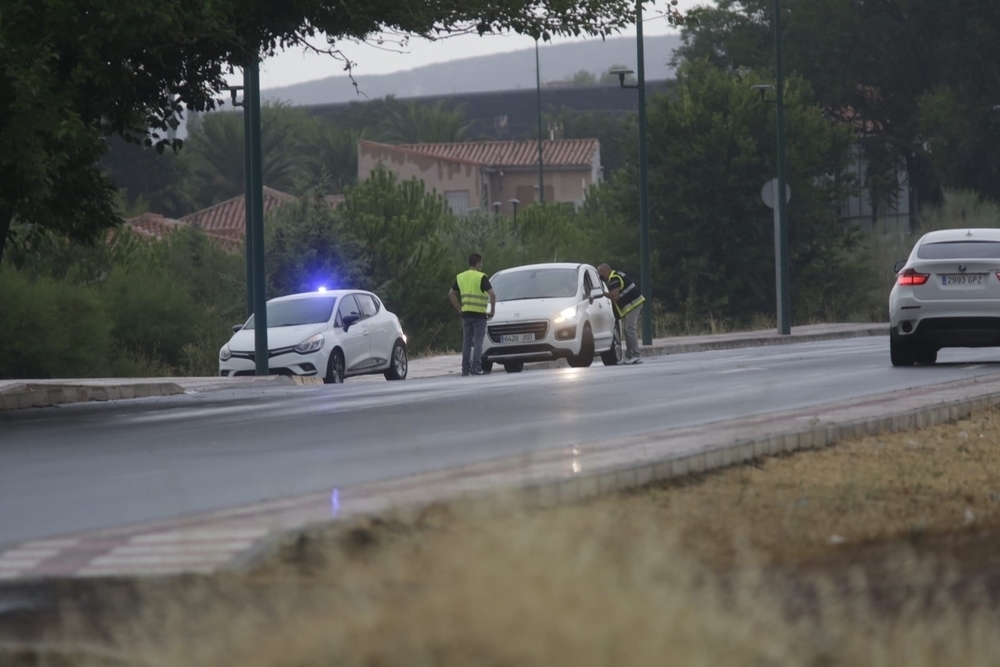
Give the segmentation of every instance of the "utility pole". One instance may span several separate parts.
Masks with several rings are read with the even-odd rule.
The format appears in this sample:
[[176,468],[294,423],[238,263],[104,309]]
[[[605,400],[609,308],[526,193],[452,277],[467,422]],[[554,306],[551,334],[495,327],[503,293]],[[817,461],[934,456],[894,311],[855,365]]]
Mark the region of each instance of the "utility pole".
[[247,207],[249,226],[247,240],[252,258],[252,285],[255,343],[255,365],[256,375],[269,375],[269,366],[264,262],[263,203],[260,102],[259,56],[256,51],[248,55],[248,62],[244,73],[245,79],[244,111],[245,117],[245,139],[248,139],[245,149],[247,171],[245,203]]
[[642,341],[644,345],[651,345],[653,337],[652,302],[652,287],[650,249],[650,232],[649,228],[646,120],[646,103],[644,69],[644,50],[642,0],[636,0],[637,60],[637,87],[638,99],[639,147],[638,151],[640,179],[640,200],[639,204],[640,222],[641,290],[646,303],[642,310]]
[[538,127],[538,155],[539,177],[539,202],[544,204],[544,187],[543,164],[543,140],[542,117],[541,91],[540,78],[540,65],[538,40],[536,37],[536,79],[537,101]]
[[791,318],[790,305],[790,272],[788,248],[788,222],[786,196],[786,155],[783,100],[782,40],[780,24],[780,0],[774,0],[774,18],[776,73],[776,114],[777,136],[777,194],[775,203],[778,208],[778,239],[777,248],[778,280],[778,334],[789,335]]

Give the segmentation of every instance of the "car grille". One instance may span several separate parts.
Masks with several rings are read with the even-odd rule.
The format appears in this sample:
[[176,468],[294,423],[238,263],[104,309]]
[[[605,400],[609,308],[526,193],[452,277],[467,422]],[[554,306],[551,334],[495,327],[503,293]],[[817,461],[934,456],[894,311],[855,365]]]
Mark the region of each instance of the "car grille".
[[530,321],[526,322],[521,322],[492,325],[488,325],[488,331],[491,341],[499,344],[501,336],[506,335],[533,333],[536,340],[542,340],[546,337],[549,325],[548,321]]
[[[233,358],[243,359],[255,361],[255,351],[232,351],[231,353]],[[268,357],[272,358],[280,355],[289,353],[294,351],[294,346],[290,347],[287,347],[270,350],[268,352]]]

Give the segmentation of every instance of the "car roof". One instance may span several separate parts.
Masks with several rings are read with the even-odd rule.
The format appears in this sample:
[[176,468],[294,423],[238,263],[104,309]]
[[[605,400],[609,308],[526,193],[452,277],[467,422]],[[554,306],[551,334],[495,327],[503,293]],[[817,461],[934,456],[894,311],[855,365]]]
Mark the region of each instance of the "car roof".
[[959,228],[953,229],[940,230],[927,233],[921,238],[921,243],[936,243],[953,241],[1000,241],[1000,229],[994,228]]
[[564,262],[560,263],[555,262],[551,263],[542,263],[512,267],[498,271],[498,274],[509,272],[525,270],[550,269],[577,269],[585,265],[581,263],[574,263]]
[[371,294],[364,290],[327,290],[325,291],[318,291],[293,294],[270,299],[268,302],[278,302],[313,298],[324,297],[340,297],[354,293],[360,293]]

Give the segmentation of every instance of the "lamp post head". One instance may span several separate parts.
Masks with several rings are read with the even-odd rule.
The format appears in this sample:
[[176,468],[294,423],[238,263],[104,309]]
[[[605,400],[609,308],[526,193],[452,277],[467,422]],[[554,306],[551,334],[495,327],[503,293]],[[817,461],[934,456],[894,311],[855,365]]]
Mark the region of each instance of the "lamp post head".
[[765,102],[764,98],[766,93],[770,90],[774,90],[774,86],[769,84],[757,84],[751,86],[751,90],[759,92],[761,98],[761,102]]
[[499,210],[502,204],[498,201],[496,201],[492,204],[495,211],[495,212],[499,212]]
[[222,89],[230,91],[231,101],[232,107],[240,107],[244,106],[244,101],[237,102],[237,92],[243,90],[243,86],[227,86]]
[[635,72],[631,69],[612,69],[608,73],[617,75],[619,78],[620,86],[623,88],[627,88],[632,86],[625,86],[625,77]]
[[996,112],[1000,112],[1000,105],[997,105],[993,107],[993,111]]

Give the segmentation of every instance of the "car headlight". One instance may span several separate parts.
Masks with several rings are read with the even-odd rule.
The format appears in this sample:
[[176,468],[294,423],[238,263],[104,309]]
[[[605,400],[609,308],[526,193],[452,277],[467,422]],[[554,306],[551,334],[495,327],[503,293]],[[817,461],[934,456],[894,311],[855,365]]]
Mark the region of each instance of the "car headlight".
[[554,321],[558,324],[566,321],[573,318],[577,315],[577,306],[572,306],[561,311]]
[[230,359],[232,356],[232,354],[229,346],[227,342],[221,349],[219,355],[219,360],[224,362]]
[[323,334],[316,334],[303,341],[294,347],[294,351],[300,354],[305,354],[317,351],[323,347],[325,340]]

